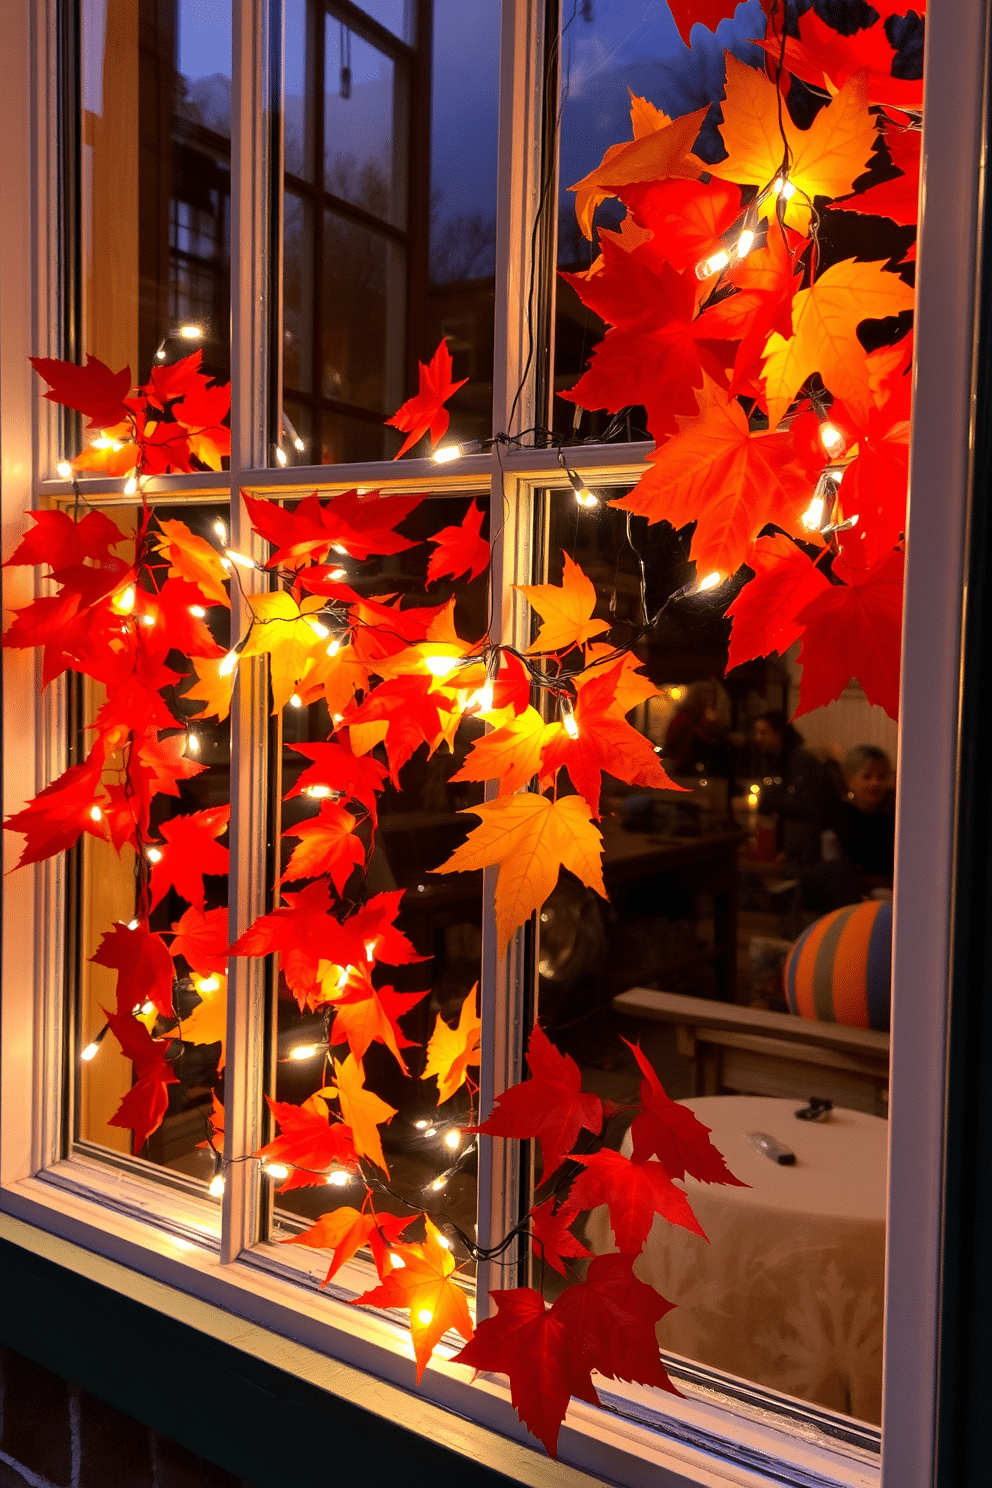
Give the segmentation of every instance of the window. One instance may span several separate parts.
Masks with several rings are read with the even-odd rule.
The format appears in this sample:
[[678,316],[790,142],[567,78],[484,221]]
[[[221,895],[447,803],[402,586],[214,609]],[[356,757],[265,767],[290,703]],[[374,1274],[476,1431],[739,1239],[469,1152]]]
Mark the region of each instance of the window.
[[[534,231],[536,209],[549,183],[545,58],[555,56],[562,19],[522,0],[480,9],[486,39],[453,35],[463,7],[292,3],[276,8],[266,28],[243,6],[228,34],[225,7],[81,4],[38,8],[32,47],[21,48],[4,179],[31,196],[27,225],[5,248],[3,449],[7,521],[27,506],[71,506],[72,488],[54,472],[80,433],[38,400],[24,358],[91,349],[114,366],[172,366],[186,341],[202,347],[204,368],[234,384],[230,468],[154,476],[147,492],[158,513],[208,540],[218,520],[238,552],[253,543],[240,493],[277,505],[366,485],[394,496],[431,491],[416,523],[475,499],[494,518],[494,630],[527,642],[510,585],[554,580],[565,533],[617,613],[635,615],[642,595],[636,547],[608,573],[624,523],[578,510],[554,450],[496,447],[441,472],[421,462],[391,464],[381,419],[416,388],[416,367],[444,334],[468,386],[452,408],[453,426],[465,438],[547,422],[550,387],[578,372],[594,327],[561,292],[554,369],[534,343],[536,316],[551,317],[553,241]],[[138,1156],[106,1130],[105,1114],[130,1084],[126,1060],[77,1057],[98,1035],[106,972],[88,965],[97,923],[130,910],[128,868],[87,846],[70,865],[51,863],[5,881],[4,1204],[11,1212],[124,1255],[136,1269],[176,1277],[179,1259],[187,1288],[406,1383],[410,1344],[394,1319],[341,1306],[364,1285],[361,1258],[338,1274],[336,1295],[317,1297],[320,1261],[278,1245],[312,1215],[307,1189],[276,1196],[253,1162],[232,1163],[222,1200],[210,1193],[210,1153],[200,1145],[213,1094],[225,1101],[228,1151],[245,1159],[270,1137],[263,1098],[296,1100],[305,1091],[282,1048],[320,1042],[313,1016],[280,998],[260,962],[232,960],[223,1080],[214,1054],[184,1072],[157,1141]],[[496,962],[488,880],[438,911],[409,906],[404,927],[414,942],[431,943],[450,1006],[481,981],[482,1104],[521,1076],[524,1034],[536,1013],[562,1027],[588,1012],[572,972],[598,963],[620,983],[643,979],[662,928],[674,941],[687,921],[711,994],[726,991],[739,971],[712,832],[712,862],[655,861],[620,899],[612,941],[580,896],[553,901],[538,944],[527,932]],[[681,1374],[689,1403],[662,1401],[643,1387],[608,1394],[604,1413],[579,1403],[564,1448],[569,1461],[632,1482],[645,1458],[731,1481],[744,1442],[751,1465],[830,1484],[872,1479],[879,1439],[868,1418],[763,1382],[760,1389],[690,1361]],[[230,910],[235,933],[271,909],[278,835],[299,821],[285,791],[322,719],[307,705],[272,721],[261,669],[245,673],[230,729]],[[915,513],[938,568],[910,583],[906,696],[914,721],[936,713],[930,762],[942,785],[926,805],[915,747],[900,751],[901,790],[920,789],[907,841],[930,825],[929,861],[948,843],[955,667],[944,658],[922,682],[923,622],[954,635],[960,512],[939,530],[924,494]],[[906,857],[902,891],[913,912],[896,945],[897,997],[920,1016],[918,1044],[896,1052],[893,1184],[906,1197],[906,1150],[915,1136],[936,1165],[943,1093],[926,1060],[941,1045],[944,919]],[[7,798],[15,811],[68,762],[100,699],[68,685],[34,709],[35,679],[27,653],[6,653]],[[451,824],[453,800],[426,768],[416,789],[382,802],[384,850],[395,887],[415,891]],[[948,247],[939,215],[931,237],[962,326],[971,282],[955,255],[972,222],[971,157],[948,120],[934,136],[957,241]],[[466,1168],[458,1215],[478,1213],[479,1241],[500,1237],[527,1206],[529,1178],[497,1144],[480,1148],[476,1193]],[[643,459],[634,421],[582,449],[582,479],[619,492],[634,483]],[[462,1370],[442,1362],[425,1386],[452,1409],[507,1426],[503,1386],[470,1386]],[[964,426],[963,355],[938,398],[935,309],[923,299],[921,377],[949,429]],[[919,1251],[898,1212],[890,1232],[890,1296],[935,1296]],[[925,1417],[928,1386],[907,1361],[926,1354],[926,1318],[912,1348],[909,1322],[889,1307],[890,1380],[909,1384]],[[400,554],[367,575],[369,588],[425,598],[422,558]],[[962,30],[937,44],[959,69],[961,117],[973,103],[981,48]],[[86,499],[124,526],[136,513],[122,476],[88,481]],[[31,98],[37,119],[54,119],[30,178],[22,128]],[[227,731],[196,727],[213,782],[225,777]],[[496,121],[493,83],[498,30],[501,120],[496,228],[490,225]],[[924,1461],[927,1453],[893,1417],[891,1461]],[[563,55],[608,23],[576,6]],[[207,775],[182,784],[182,812],[215,804]],[[566,176],[578,89],[574,78],[563,112],[562,177]],[[685,903],[683,916],[644,914],[645,897],[663,892]],[[591,1023],[582,1062],[612,1090]],[[31,598],[29,571],[10,570],[9,603]],[[899,1079],[920,1095],[913,1113],[898,1114]],[[660,740],[665,721],[645,710],[642,732]],[[480,1294],[499,1281],[490,1259],[476,1276]],[[220,608],[209,616],[220,649],[229,642]],[[685,669],[657,678],[673,688],[698,680]],[[685,667],[686,638],[662,637]],[[349,104],[367,109],[370,128],[355,128]],[[466,149],[471,124],[481,139],[478,158]],[[694,629],[701,650],[723,643]],[[463,602],[484,613],[478,587]],[[927,933],[926,963],[911,964]]]

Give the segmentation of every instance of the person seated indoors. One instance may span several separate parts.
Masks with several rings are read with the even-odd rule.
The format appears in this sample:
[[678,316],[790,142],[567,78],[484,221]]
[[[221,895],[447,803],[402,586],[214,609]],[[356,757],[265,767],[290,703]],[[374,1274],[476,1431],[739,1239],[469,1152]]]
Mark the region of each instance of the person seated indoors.
[[730,754],[727,731],[722,717],[721,690],[715,680],[693,682],[687,689],[683,701],[669,722],[662,751],[665,766],[671,776],[711,775],[727,779],[730,772]]
[[802,736],[788,720],[783,710],[771,710],[759,716],[754,723],[754,742],[756,753],[754,776],[759,786],[758,811],[759,815],[773,815],[777,818],[776,837],[779,859],[798,867],[815,862],[819,856],[821,835],[827,824],[830,800],[828,777],[824,764],[806,747]]
[[876,746],[862,745],[850,750],[843,763],[844,790],[841,799],[835,803],[821,845],[823,861],[804,876],[802,887],[804,905],[811,910],[822,913],[866,899],[874,891],[892,889],[894,861],[894,798],[892,765],[886,753]]

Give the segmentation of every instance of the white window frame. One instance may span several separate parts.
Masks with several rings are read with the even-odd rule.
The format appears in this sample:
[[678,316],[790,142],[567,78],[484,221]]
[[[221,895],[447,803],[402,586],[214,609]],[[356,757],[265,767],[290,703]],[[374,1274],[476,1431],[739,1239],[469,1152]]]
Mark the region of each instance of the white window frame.
[[[560,1439],[561,1458],[577,1482],[588,1474],[621,1484],[801,1484],[929,1488],[935,1468],[945,1055],[962,599],[968,489],[987,36],[984,0],[930,0],[916,378],[905,623],[895,938],[883,1457],[878,1459],[778,1425],[773,1415],[713,1398],[678,1401],[634,1386],[600,1411],[574,1400]],[[63,878],[57,862],[3,879],[3,993],[0,1047],[0,1231],[43,1250],[53,1236],[69,1245],[75,1266],[91,1252],[135,1293],[154,1281],[247,1319],[271,1339],[274,1362],[285,1338],[405,1390],[411,1383],[409,1336],[394,1317],[343,1306],[350,1273],[342,1271],[338,1296],[319,1293],[317,1264],[288,1265],[278,1246],[256,1243],[258,1190],[245,1163],[233,1166],[224,1199],[223,1244],[215,1206],[143,1179],[139,1164],[117,1170],[60,1154],[63,1019],[58,924]],[[562,484],[554,453],[519,450],[471,457],[446,476],[428,461],[284,471],[266,469],[268,99],[267,38],[279,0],[235,0],[232,99],[232,456],[230,473],[149,481],[149,494],[232,494],[232,542],[247,551],[251,532],[237,491],[341,490],[356,483],[454,492],[485,483],[508,515],[494,562],[499,638],[518,634],[512,582],[529,577],[532,493]],[[0,473],[5,551],[23,528],[23,512],[65,495],[67,484],[50,478],[57,458],[54,410],[40,399],[28,354],[59,355],[56,0],[5,6],[0,65],[0,199],[8,205],[0,247]],[[529,239],[540,188],[542,0],[504,0],[499,131],[499,218],[494,426],[504,424],[526,358]],[[265,724],[261,676],[243,673],[232,722],[231,908],[237,931],[261,911],[264,884],[248,847],[264,819],[265,783],[254,765]],[[61,747],[55,705],[39,695],[35,657],[4,650],[5,810],[14,810],[52,778]],[[263,1073],[256,1053],[264,1003],[259,962],[232,965],[227,1079],[229,1156],[257,1147]],[[523,935],[498,966],[492,925],[483,937],[483,1105],[521,1074]],[[532,1444],[512,1410],[504,1380],[479,1379],[443,1358],[428,1370],[409,1420],[429,1422],[432,1407],[470,1418],[498,1441]],[[517,1172],[509,1144],[493,1141],[480,1154],[481,1243],[505,1229],[518,1215]],[[585,448],[582,471],[615,479],[635,472],[643,446]],[[5,606],[24,604],[34,595],[30,570],[5,572]],[[517,428],[537,423],[533,377],[515,414]],[[86,489],[119,496],[122,482],[94,480]],[[490,1282],[485,1264],[479,1274],[480,1313]],[[507,1464],[532,1460],[506,1445]]]

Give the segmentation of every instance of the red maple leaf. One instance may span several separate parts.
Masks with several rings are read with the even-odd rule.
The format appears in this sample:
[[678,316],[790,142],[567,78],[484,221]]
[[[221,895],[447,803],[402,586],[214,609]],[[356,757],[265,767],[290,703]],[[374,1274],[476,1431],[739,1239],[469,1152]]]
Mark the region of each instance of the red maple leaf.
[[525,711],[530,702],[531,678],[526,668],[519,658],[505,651],[501,651],[499,658],[499,670],[493,682],[493,707],[496,711],[510,706],[518,716]]
[[668,1313],[674,1305],[633,1274],[634,1255],[613,1254],[594,1257],[581,1284],[567,1288],[554,1304],[568,1331],[574,1394],[581,1395],[592,1370],[606,1377],[657,1387],[678,1394],[661,1362],[655,1328],[658,1321]]
[[94,963],[118,971],[116,991],[118,1014],[129,1013],[149,1000],[163,1018],[175,1017],[172,995],[174,967],[168,948],[160,935],[150,932],[146,925],[139,923],[133,927],[118,923],[103,936],[97,950],[91,958]]
[[71,767],[17,813],[8,817],[4,824],[8,830],[24,833],[25,841],[17,867],[39,861],[71,848],[85,831],[101,839],[107,835],[102,813],[107,800],[101,788],[102,760],[96,759]]
[[443,337],[428,365],[418,362],[419,378],[419,392],[408,400],[385,422],[408,435],[394,459],[398,459],[429,431],[432,445],[436,445],[449,427],[449,412],[443,405],[468,379],[452,381],[452,358]]
[[[690,31],[695,24],[700,23],[711,31],[715,31],[721,21],[735,14],[739,0],[670,0],[669,9],[682,37],[686,44],[690,45]],[[763,0],[764,9],[767,9],[766,0]]]
[[890,123],[883,136],[893,165],[902,173],[892,179],[874,185],[854,196],[829,205],[839,210],[886,217],[902,225],[916,225],[919,213],[919,191],[921,135],[918,130],[900,130]]
[[636,1255],[642,1248],[652,1227],[655,1214],[660,1214],[669,1222],[706,1238],[692,1210],[685,1192],[674,1184],[665,1168],[657,1161],[635,1162],[610,1148],[604,1148],[589,1157],[574,1156],[573,1160],[582,1163],[586,1170],[574,1181],[568,1201],[581,1211],[607,1204],[612,1229],[619,1249],[626,1254]]
[[672,1101],[667,1095],[655,1072],[638,1045],[624,1041],[631,1049],[644,1076],[640,1092],[642,1110],[635,1118],[631,1128],[633,1161],[642,1163],[656,1156],[672,1179],[683,1179],[687,1174],[699,1181],[729,1185],[748,1186],[730,1172],[722,1155],[710,1140],[709,1131],[689,1107]]
[[36,565],[47,564],[55,571],[82,564],[86,557],[100,563],[109,559],[109,549],[126,540],[126,536],[107,515],[99,511],[90,511],[78,521],[74,521],[65,511],[55,510],[28,512],[35,525],[23,538],[4,566]]
[[727,666],[729,671],[749,660],[776,652],[783,653],[802,635],[803,627],[796,617],[816,596],[830,588],[829,580],[801,548],[783,534],[761,538],[751,546],[746,560],[756,576],[745,585],[726,613],[733,622]]
[[322,1287],[327,1285],[343,1264],[354,1256],[361,1246],[367,1244],[372,1252],[381,1279],[391,1270],[389,1247],[413,1221],[414,1215],[375,1214],[372,1210],[358,1211],[348,1206],[342,1206],[322,1216],[307,1230],[282,1242],[303,1245],[311,1248],[332,1250],[332,1260]]
[[334,547],[342,556],[363,559],[373,555],[392,555],[416,545],[393,530],[423,499],[421,495],[381,497],[376,490],[359,495],[356,489],[338,494],[322,504],[315,493],[301,501],[292,512],[278,501],[244,496],[253,528],[277,548],[266,566],[275,567],[284,564],[297,568],[303,563],[317,563]]
[[571,1231],[571,1227],[580,1212],[568,1202],[556,1210],[554,1195],[530,1210],[531,1235],[534,1254],[539,1261],[545,1261],[563,1276],[567,1274],[563,1258],[585,1258],[591,1254]]
[[738,185],[712,177],[708,184],[673,178],[623,185],[617,188],[617,194],[639,226],[654,233],[654,241],[640,250],[645,261],[655,260],[658,268],[666,261],[677,270],[692,269],[722,246],[722,239],[741,213],[741,191]]
[[30,357],[33,367],[49,385],[50,390],[44,395],[49,401],[76,410],[89,419],[89,428],[112,429],[129,418],[129,410],[124,401],[131,387],[131,368],[126,367],[115,373],[96,357],[87,354],[85,367],[70,362],[38,357]]
[[[809,11],[799,19],[799,38],[788,36],[785,41],[784,62],[786,70],[808,84],[825,92],[839,91],[852,76],[861,71],[867,72],[867,95],[869,104],[888,104],[916,111],[922,107],[922,79],[911,81],[893,77],[891,68],[895,54],[881,21],[845,37],[829,26],[813,11]],[[771,36],[761,44],[776,67],[782,51],[781,37]],[[911,7],[910,0],[905,0],[907,10]]]
[[399,790],[398,773],[421,744],[433,745],[442,733],[443,726],[441,714],[450,712],[452,705],[442,694],[434,690],[434,679],[428,676],[407,675],[381,683],[361,705],[345,715],[345,723],[348,727],[373,722],[384,722],[388,725],[383,741],[387,755],[392,783]]
[[489,1119],[477,1126],[464,1128],[469,1132],[516,1139],[535,1138],[539,1140],[543,1159],[543,1181],[547,1180],[561,1164],[574,1146],[581,1128],[597,1134],[602,1130],[604,1116],[603,1103],[598,1095],[581,1092],[581,1074],[575,1061],[555,1048],[539,1025],[535,1025],[528,1041],[527,1060],[532,1078],[508,1089],[499,1095]]
[[857,444],[857,457],[845,467],[835,520],[857,519],[853,530],[840,534],[844,561],[854,569],[867,570],[893,550],[905,534],[908,487],[910,419],[908,383],[904,380],[899,391],[880,409],[871,401],[862,412],[835,404],[831,411],[831,423],[847,436],[848,447]]
[[199,379],[199,370],[202,359],[202,349],[198,349],[188,356],[168,365],[156,363],[152,366],[145,392],[148,402],[163,411],[171,400],[185,397],[196,385]]
[[399,889],[378,893],[344,922],[348,931],[358,937],[365,947],[368,964],[380,962],[393,967],[421,962],[432,958],[419,955],[410,940],[394,925],[405,891]]
[[318,979],[318,966],[321,959],[343,967],[364,964],[366,952],[362,940],[330,914],[330,885],[326,879],[319,879],[301,891],[284,893],[285,905],[258,918],[229,949],[232,956],[253,956],[279,953],[281,972],[302,1009],[311,1001],[318,1006],[326,1000]]
[[796,717],[837,699],[853,676],[861,685],[869,702],[882,706],[892,719],[898,717],[904,554],[899,549],[866,571],[856,572],[835,561],[833,573],[846,581],[822,592],[796,616],[804,628],[798,661],[803,667]]
[[151,904],[153,908],[171,887],[196,908],[203,909],[205,900],[203,874],[227,875],[230,853],[215,840],[227,829],[230,816],[230,806],[221,806],[189,814],[177,816],[163,823],[160,828],[164,842],[153,845],[148,851],[153,863],[151,877]]
[[227,974],[228,912],[224,907],[205,911],[191,906],[172,927],[174,934],[171,949],[171,956],[183,956],[193,971],[202,975]]
[[360,803],[369,813],[373,826],[377,824],[377,806],[376,793],[383,789],[388,773],[387,768],[371,755],[357,756],[341,742],[329,741],[287,746],[314,762],[300,776],[295,786],[286,795],[286,800],[305,794],[318,797],[332,793]]
[[111,1013],[104,1009],[107,1023],[121,1047],[123,1054],[132,1062],[136,1076],[135,1083],[125,1095],[108,1124],[130,1129],[133,1133],[133,1152],[138,1153],[151,1133],[160,1125],[168,1109],[167,1085],[179,1083],[177,1077],[165,1056],[171,1042],[169,1038],[153,1040],[144,1025],[130,1013]]
[[474,501],[460,524],[446,527],[427,539],[437,546],[429,561],[427,573],[428,584],[445,577],[456,579],[467,573],[469,580],[474,579],[488,567],[490,556],[489,541],[480,535],[484,514]]
[[267,1105],[282,1131],[279,1135],[260,1149],[254,1156],[289,1166],[291,1171],[278,1187],[280,1192],[300,1187],[317,1186],[326,1183],[328,1170],[335,1164],[357,1174],[359,1166],[350,1128],[341,1121],[329,1121],[326,1104],[318,1097],[312,1097],[301,1105],[278,1101],[266,1096]]
[[679,789],[663,769],[650,742],[616,713],[616,691],[624,668],[623,661],[595,676],[579,689],[574,715],[577,734],[573,737],[563,729],[544,746],[541,757],[541,779],[553,777],[561,767],[565,767],[576,790],[585,798],[593,815],[599,816],[601,777],[604,772],[631,784],[660,789]]
[[347,989],[332,1001],[335,1014],[329,1041],[332,1046],[347,1043],[356,1060],[362,1061],[371,1043],[381,1043],[392,1052],[405,1076],[410,1073],[399,1050],[415,1046],[416,1042],[405,1037],[397,1021],[426,996],[427,992],[399,993],[391,986],[374,989],[366,973],[352,974]]
[[345,886],[354,869],[365,864],[365,848],[354,832],[357,819],[335,802],[323,801],[318,815],[287,829],[282,835],[300,838],[280,881],[286,882],[328,873],[339,895],[344,893]]

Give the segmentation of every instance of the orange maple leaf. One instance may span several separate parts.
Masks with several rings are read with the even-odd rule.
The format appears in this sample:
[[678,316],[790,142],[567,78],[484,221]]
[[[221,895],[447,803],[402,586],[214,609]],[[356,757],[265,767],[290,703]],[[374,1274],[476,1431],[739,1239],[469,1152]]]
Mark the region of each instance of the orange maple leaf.
[[609,147],[601,163],[597,168],[568,189],[576,193],[575,207],[578,224],[585,237],[592,239],[593,219],[596,207],[623,186],[673,175],[697,178],[705,166],[690,152],[706,114],[706,109],[697,110],[673,121],[666,115],[646,104],[644,99],[632,98],[631,114],[635,137],[633,141]]
[[385,422],[408,435],[394,459],[398,459],[429,431],[432,445],[436,445],[449,426],[449,412],[443,405],[468,379],[452,380],[452,358],[443,337],[428,365],[418,362],[419,376],[419,393],[408,400]]
[[285,882],[329,874],[339,895],[343,894],[346,883],[354,868],[365,865],[365,850],[360,840],[354,833],[356,818],[334,801],[323,801],[318,815],[287,829],[282,835],[301,838],[279,882]]
[[608,622],[591,619],[596,602],[595,587],[580,567],[563,551],[564,572],[561,585],[548,584],[520,585],[514,586],[525,596],[544,622],[535,640],[528,649],[528,654],[567,649],[609,629]]
[[184,697],[195,702],[201,702],[206,705],[197,713],[189,715],[193,718],[215,717],[220,721],[226,720],[229,714],[235,676],[234,670],[222,675],[220,668],[224,658],[217,659],[200,657],[189,659],[197,681],[185,691]]
[[221,1052],[218,1064],[218,1072],[224,1068],[225,1057],[227,1007],[227,975],[214,974],[209,977],[193,978],[194,986],[200,1001],[190,1014],[182,1020],[176,1032],[184,1043],[206,1045],[221,1042]]
[[527,706],[523,712],[501,727],[475,741],[460,771],[450,778],[454,781],[484,781],[495,779],[499,781],[498,796],[513,794],[538,774],[542,751],[553,730],[533,707]]
[[885,270],[886,261],[862,262],[850,258],[829,267],[808,290],[797,292],[792,307],[793,335],[787,340],[774,331],[767,342],[763,372],[770,429],[775,430],[798,390],[815,371],[832,393],[854,409],[864,409],[871,398],[871,369],[856,332],[862,321],[898,315],[914,306],[914,290],[897,275]]
[[495,898],[499,956],[504,956],[514,931],[546,900],[556,885],[561,867],[569,869],[584,884],[606,899],[601,864],[602,839],[592,820],[588,804],[578,795],[553,802],[538,794],[520,794],[472,807],[471,813],[481,817],[481,824],[435,873],[472,871],[495,865],[499,866]]
[[419,1382],[435,1347],[445,1332],[452,1329],[469,1341],[474,1332],[465,1293],[452,1278],[456,1263],[446,1242],[428,1217],[425,1241],[420,1244],[402,1244],[394,1247],[394,1253],[403,1263],[388,1274],[381,1285],[355,1299],[355,1304],[409,1308],[411,1334],[417,1365],[417,1378]]
[[230,601],[227,588],[228,574],[222,564],[219,552],[205,539],[195,534],[181,521],[158,518],[161,534],[152,534],[158,550],[170,564],[169,577],[177,576],[196,584],[207,601],[230,608]]
[[650,455],[651,468],[629,494],[609,504],[647,517],[650,524],[666,520],[677,530],[695,521],[690,551],[700,577],[717,571],[722,578],[734,573],[746,559],[748,547],[768,522],[802,536],[801,514],[808,505],[815,474],[801,457],[788,433],[752,432],[742,406],[707,378],[700,394],[700,410],[698,416],[679,419],[679,432]]
[[[721,131],[728,158],[707,168],[717,176],[764,190],[783,174],[788,157],[788,182],[793,189],[784,201],[784,222],[805,234],[809,232],[812,204],[816,197],[838,198],[852,193],[855,181],[869,168],[876,136],[875,120],[868,111],[865,73],[852,77],[834,99],[818,112],[808,130],[798,130],[781,104],[777,87],[763,71],[746,65],[726,53],[727,72]],[[777,195],[768,194],[761,210],[771,216],[777,208]]]
[[383,1153],[378,1128],[379,1124],[388,1124],[398,1111],[364,1087],[364,1066],[350,1053],[343,1062],[333,1060],[334,1084],[343,1120],[351,1130],[356,1151],[360,1155],[367,1157],[388,1175],[389,1171]]
[[450,1027],[439,1014],[426,1048],[427,1060],[420,1079],[438,1078],[438,1105],[448,1101],[466,1081],[468,1066],[478,1066],[480,1059],[481,1022],[476,1011],[476,998],[478,987],[477,982],[462,1003],[458,1023],[455,1028]]

